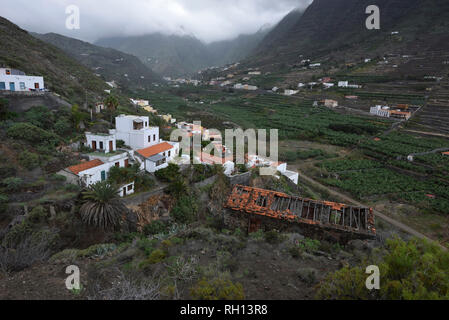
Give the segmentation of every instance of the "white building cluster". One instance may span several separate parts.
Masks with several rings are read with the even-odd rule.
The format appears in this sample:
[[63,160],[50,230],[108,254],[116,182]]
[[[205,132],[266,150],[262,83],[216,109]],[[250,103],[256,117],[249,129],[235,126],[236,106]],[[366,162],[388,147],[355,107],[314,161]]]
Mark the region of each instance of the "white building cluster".
[[[87,155],[89,160],[74,166],[69,167],[59,172],[59,174],[64,175],[69,183],[77,184],[83,187],[88,187],[96,183],[107,180],[109,172],[112,167],[126,168],[132,164],[138,164],[141,171],[152,173],[167,167],[169,163],[179,154],[179,143],[175,142],[166,142],[159,139],[159,128],[149,126],[149,118],[144,116],[121,115],[116,118],[116,129],[109,130],[109,133],[94,133],[86,132],[86,146],[92,150]],[[119,188],[120,195],[123,196],[129,195],[134,193],[134,182],[129,182]],[[117,147],[117,140],[123,141],[125,146],[119,150]]]

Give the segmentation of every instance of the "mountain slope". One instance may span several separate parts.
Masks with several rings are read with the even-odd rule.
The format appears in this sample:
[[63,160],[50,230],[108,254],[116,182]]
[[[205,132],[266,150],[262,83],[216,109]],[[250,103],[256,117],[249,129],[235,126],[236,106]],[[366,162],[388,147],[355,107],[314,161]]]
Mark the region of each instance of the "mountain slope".
[[95,101],[104,95],[104,90],[109,88],[105,82],[96,76],[89,70],[68,56],[61,50],[55,47],[35,38],[25,31],[6,19],[0,17],[0,65],[18,69],[30,75],[43,75],[46,85],[46,87],[52,91],[57,93],[72,102],[81,103],[85,101],[86,97],[90,101]]
[[141,36],[129,37],[118,37],[101,39],[95,43],[100,46],[112,48],[137,56],[144,63],[159,74],[172,77],[191,74],[201,69],[212,66],[218,66],[229,63],[238,61],[248,56],[257,46],[269,29],[263,29],[256,33],[251,35],[242,35],[232,40],[214,42],[210,44],[206,44],[192,36],[165,35],[158,33]]
[[[400,31],[403,42],[415,40],[416,35],[428,33],[441,33],[448,30],[449,2],[445,0],[315,0],[295,23],[289,22],[290,27],[287,32],[279,29],[286,27],[280,24],[270,33],[279,35],[264,39],[251,60],[260,65],[271,63],[278,61],[293,63],[297,60],[299,55],[318,55],[328,53],[333,50],[349,48],[354,45],[362,44],[368,46],[372,45],[376,42],[382,42],[391,31]],[[369,5],[379,5],[381,16],[381,30],[368,30],[364,24],[368,16],[365,11]]]
[[277,39],[283,38],[285,37],[289,37],[289,33],[294,25],[297,23],[303,14],[303,11],[296,9],[292,11],[279,22],[262,40],[259,45],[257,49],[260,51],[266,50],[275,47]]
[[254,34],[245,35],[241,35],[234,39],[230,40],[220,41],[211,43],[207,47],[209,54],[211,58],[211,62],[215,66],[220,66],[231,63],[240,61],[245,58],[251,53],[252,53],[259,44],[264,38],[271,28],[265,28],[260,30]]
[[47,34],[31,34],[34,36],[61,49],[62,50],[85,66],[90,68],[95,73],[99,74],[107,81],[111,81],[115,80],[121,87],[130,88],[132,89],[142,87],[146,88],[150,87],[152,83],[161,81],[161,78],[141,62],[137,57],[112,49],[96,46],[86,42],[52,33]]
[[100,46],[116,49],[136,56],[144,63],[157,73],[167,76],[174,76],[192,73],[208,65],[208,59],[206,46],[202,42],[195,38],[190,36],[165,35],[158,33],[148,35],[129,37],[118,37],[101,39],[95,43]]

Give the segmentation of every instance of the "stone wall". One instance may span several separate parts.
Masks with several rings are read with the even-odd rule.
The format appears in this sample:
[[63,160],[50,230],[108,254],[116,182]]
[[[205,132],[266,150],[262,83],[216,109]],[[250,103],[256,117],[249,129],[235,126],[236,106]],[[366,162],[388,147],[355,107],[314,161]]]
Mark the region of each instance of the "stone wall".
[[250,183],[251,173],[249,170],[248,172],[236,175],[230,176],[227,177],[231,185],[232,186],[237,184],[242,185],[249,186]]

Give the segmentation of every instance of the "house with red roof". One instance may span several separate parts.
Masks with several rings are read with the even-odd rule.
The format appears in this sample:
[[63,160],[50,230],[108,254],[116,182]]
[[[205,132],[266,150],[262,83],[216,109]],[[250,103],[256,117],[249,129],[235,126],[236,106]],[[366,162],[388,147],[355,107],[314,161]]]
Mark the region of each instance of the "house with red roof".
[[163,169],[167,167],[169,162],[173,160],[179,153],[179,143],[175,142],[161,142],[161,143],[142,149],[136,151],[135,155],[142,160],[142,164],[141,168],[150,173],[153,173],[159,170]]

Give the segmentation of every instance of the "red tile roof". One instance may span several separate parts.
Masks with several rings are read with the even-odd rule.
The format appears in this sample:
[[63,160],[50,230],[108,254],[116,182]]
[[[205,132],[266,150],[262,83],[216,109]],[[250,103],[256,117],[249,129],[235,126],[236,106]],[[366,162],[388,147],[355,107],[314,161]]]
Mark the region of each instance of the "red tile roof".
[[88,162],[81,163],[77,165],[72,166],[67,169],[77,175],[81,172],[86,170],[105,164],[100,160],[96,159]]
[[150,157],[158,154],[172,149],[173,147],[172,145],[167,142],[163,142],[163,143],[158,144],[147,148],[138,150],[137,152],[145,158],[149,158]]

